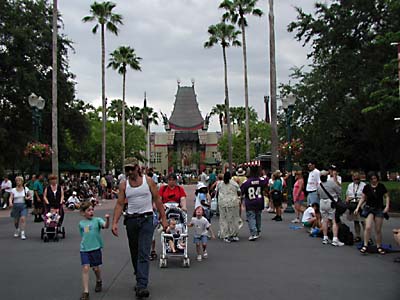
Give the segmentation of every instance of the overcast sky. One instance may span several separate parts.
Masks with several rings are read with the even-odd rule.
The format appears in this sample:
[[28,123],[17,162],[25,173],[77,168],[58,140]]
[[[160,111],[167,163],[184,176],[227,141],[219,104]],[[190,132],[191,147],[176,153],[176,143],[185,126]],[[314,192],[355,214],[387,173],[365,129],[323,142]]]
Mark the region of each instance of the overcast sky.
[[[217,45],[211,49],[203,49],[203,43],[208,40],[208,26],[219,22],[224,10],[217,9],[221,0],[113,0],[117,5],[113,12],[122,14],[124,25],[119,26],[120,31],[118,36],[106,32],[106,55],[107,61],[111,52],[121,45],[133,46],[137,55],[142,58],[141,64],[142,72],[127,70],[126,100],[128,105],[143,106],[143,92],[147,92],[148,105],[170,116],[175,98],[178,78],[183,86],[190,86],[193,77],[198,101],[203,117],[210,111],[215,104],[223,103],[224,95],[222,48]],[[71,70],[76,76],[76,97],[97,106],[101,106],[101,62],[100,31],[95,35],[90,32],[95,23],[82,23],[81,19],[90,13],[91,0],[60,0],[59,9],[64,22],[63,32],[73,41],[75,50],[69,57]],[[264,95],[269,95],[269,57],[268,0],[259,0],[258,5],[264,12],[264,16],[260,18],[251,16],[247,18],[249,25],[246,31],[248,58],[249,98],[249,105],[255,108],[260,119],[265,118]],[[308,65],[306,55],[309,50],[293,39],[294,35],[287,32],[287,25],[296,18],[295,6],[302,7],[305,11],[312,12],[314,0],[275,0],[275,20],[277,79],[278,84],[289,82],[290,67]],[[229,48],[227,52],[228,66],[228,79],[231,106],[244,106],[243,61],[242,48]],[[106,69],[106,96],[109,100],[122,98],[122,77],[114,70]],[[219,130],[217,117],[211,119],[210,130]],[[162,131],[161,127],[152,126],[152,130]]]

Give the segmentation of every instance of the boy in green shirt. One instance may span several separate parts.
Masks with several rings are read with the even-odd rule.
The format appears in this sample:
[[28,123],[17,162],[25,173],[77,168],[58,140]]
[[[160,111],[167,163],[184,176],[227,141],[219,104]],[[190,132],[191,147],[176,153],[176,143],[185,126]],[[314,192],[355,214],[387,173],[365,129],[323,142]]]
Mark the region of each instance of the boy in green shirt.
[[92,204],[89,202],[84,202],[80,208],[84,218],[79,224],[79,229],[82,239],[80,245],[80,250],[82,270],[82,276],[83,290],[84,290],[80,299],[83,300],[89,300],[89,271],[91,266],[96,276],[96,283],[95,292],[100,292],[102,289],[102,284],[100,266],[102,263],[102,257],[101,248],[103,248],[103,240],[99,231],[103,228],[104,229],[109,227],[109,214],[105,214],[106,222],[102,218],[94,217],[94,210]]

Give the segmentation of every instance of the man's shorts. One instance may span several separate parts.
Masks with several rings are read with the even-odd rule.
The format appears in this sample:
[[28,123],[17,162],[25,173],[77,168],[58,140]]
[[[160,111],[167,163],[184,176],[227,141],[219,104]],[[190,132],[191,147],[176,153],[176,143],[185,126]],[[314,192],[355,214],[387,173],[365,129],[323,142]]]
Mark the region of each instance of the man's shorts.
[[90,267],[95,267],[101,265],[102,265],[102,254],[101,249],[99,249],[95,250],[86,252],[81,251],[80,253],[81,257],[81,265],[90,265]]
[[328,219],[333,220],[335,217],[335,208],[334,210],[331,206],[331,202],[333,202],[329,199],[321,199],[320,202],[320,209],[321,215],[323,219]]
[[203,235],[198,237],[195,236],[193,242],[196,244],[200,243],[204,244],[208,244],[207,243],[208,238],[207,235]]

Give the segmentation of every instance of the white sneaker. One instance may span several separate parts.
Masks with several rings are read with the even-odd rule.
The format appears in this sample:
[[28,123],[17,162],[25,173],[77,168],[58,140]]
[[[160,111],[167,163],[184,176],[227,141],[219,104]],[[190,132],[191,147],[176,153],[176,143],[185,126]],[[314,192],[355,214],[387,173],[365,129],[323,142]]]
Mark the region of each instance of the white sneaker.
[[202,256],[200,255],[197,256],[197,261],[202,261]]
[[231,243],[231,240],[228,238],[224,238],[223,241],[227,243]]
[[207,251],[204,251],[203,256],[201,256],[205,259],[208,258],[208,254]]
[[332,246],[335,246],[340,247],[345,245],[345,244],[338,240],[333,240],[332,242]]
[[19,237],[20,233],[20,229],[19,228],[15,230],[14,236],[15,238]]
[[292,223],[298,223],[301,221],[297,218],[295,218],[295,219],[290,222]]
[[255,241],[257,238],[257,236],[253,235],[252,235],[247,239],[250,241]]
[[255,239],[257,239],[261,236],[259,234],[255,234],[257,235],[254,235]]
[[7,204],[4,204],[3,207],[3,209],[6,209],[7,208]]
[[23,231],[21,231],[21,239],[24,240],[26,239],[25,232]]
[[231,238],[233,239],[231,240],[235,241],[239,241],[239,237],[235,236]]
[[324,244],[328,244],[329,242],[329,240],[327,239],[323,239],[322,243]]

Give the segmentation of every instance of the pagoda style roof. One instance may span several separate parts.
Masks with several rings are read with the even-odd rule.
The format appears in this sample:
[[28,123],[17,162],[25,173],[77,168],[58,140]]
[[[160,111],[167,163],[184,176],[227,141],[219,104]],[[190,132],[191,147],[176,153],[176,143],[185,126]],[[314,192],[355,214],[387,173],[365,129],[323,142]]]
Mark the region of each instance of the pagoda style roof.
[[194,89],[194,85],[190,87],[182,87],[178,85],[178,89],[177,93],[175,97],[175,101],[173,111],[169,120],[169,125],[170,129],[179,130],[195,130],[202,129],[204,125],[204,120],[200,112]]

